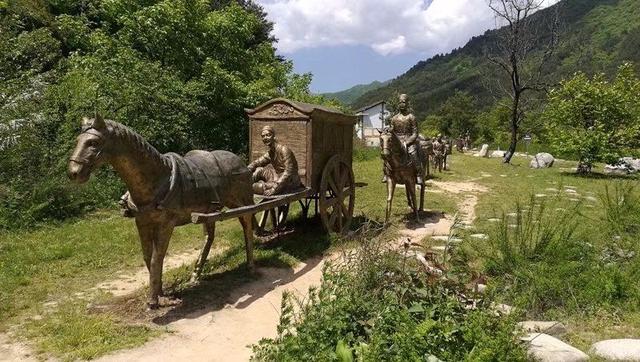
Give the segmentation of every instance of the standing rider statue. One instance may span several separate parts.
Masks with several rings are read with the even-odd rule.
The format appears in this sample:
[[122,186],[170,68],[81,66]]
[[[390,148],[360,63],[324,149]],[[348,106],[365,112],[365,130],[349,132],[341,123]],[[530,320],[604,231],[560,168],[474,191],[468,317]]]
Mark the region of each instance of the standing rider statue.
[[[420,162],[419,153],[420,144],[418,138],[418,126],[415,116],[409,112],[409,105],[408,96],[404,94],[399,95],[398,112],[390,120],[390,130],[396,134],[403,143],[410,157],[412,162],[416,169],[417,178],[416,180],[418,184],[423,185],[422,174],[422,162]],[[384,171],[383,182],[387,182],[387,172]]]

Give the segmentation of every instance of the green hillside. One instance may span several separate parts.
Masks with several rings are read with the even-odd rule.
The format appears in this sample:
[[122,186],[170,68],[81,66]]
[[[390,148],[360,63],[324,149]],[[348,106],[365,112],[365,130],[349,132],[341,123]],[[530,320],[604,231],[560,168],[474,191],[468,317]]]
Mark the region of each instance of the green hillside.
[[351,104],[355,102],[358,98],[362,96],[366,93],[377,89],[389,84],[390,81],[381,82],[379,81],[375,81],[368,84],[360,84],[352,87],[346,90],[330,93],[325,93],[321,94],[328,99],[336,99],[345,104]]
[[[565,0],[555,6],[560,6],[561,34],[561,42],[549,64],[547,71],[552,81],[557,81],[579,71],[589,74],[600,72],[612,75],[623,61],[629,60],[636,64],[636,68],[640,70],[640,0]],[[480,106],[491,106],[495,98],[485,85],[491,83],[493,68],[484,56],[485,50],[497,41],[500,30],[491,30],[480,36],[472,38],[465,46],[446,55],[440,55],[418,63],[405,73],[384,86],[366,93],[350,104],[354,109],[381,99],[388,99],[396,91],[409,94],[412,98],[412,105],[417,116],[422,119],[437,110],[443,102],[458,90],[467,92],[476,97]],[[549,16],[554,9],[548,8],[533,15],[538,19]]]

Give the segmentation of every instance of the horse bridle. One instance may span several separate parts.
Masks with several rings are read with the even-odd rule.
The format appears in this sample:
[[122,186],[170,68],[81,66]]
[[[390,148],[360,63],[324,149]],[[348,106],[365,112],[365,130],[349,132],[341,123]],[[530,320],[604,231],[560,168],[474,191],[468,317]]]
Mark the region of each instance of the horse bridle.
[[[81,134],[88,133],[97,137],[101,140],[103,140],[104,136],[93,127],[91,126],[87,126],[89,127],[83,127]],[[76,158],[72,156],[68,160],[84,166],[92,164],[91,163],[88,159],[82,159]],[[102,152],[102,148],[95,154],[94,158],[98,158],[101,154]],[[88,132],[92,130],[94,130],[97,132]]]

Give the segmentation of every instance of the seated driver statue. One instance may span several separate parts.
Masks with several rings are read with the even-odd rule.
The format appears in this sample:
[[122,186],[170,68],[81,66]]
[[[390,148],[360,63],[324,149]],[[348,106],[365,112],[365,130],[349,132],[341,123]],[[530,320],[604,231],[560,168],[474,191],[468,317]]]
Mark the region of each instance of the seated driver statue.
[[298,165],[295,157],[293,153],[288,147],[277,142],[273,127],[267,125],[262,128],[261,137],[263,142],[268,148],[268,152],[249,164],[248,167],[253,173],[253,190],[255,194],[260,194],[268,196],[296,191],[303,187],[298,174]]

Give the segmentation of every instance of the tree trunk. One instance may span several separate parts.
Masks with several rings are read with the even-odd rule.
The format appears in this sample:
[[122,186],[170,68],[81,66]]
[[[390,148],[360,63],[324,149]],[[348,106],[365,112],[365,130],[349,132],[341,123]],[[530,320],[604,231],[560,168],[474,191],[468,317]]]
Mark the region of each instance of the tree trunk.
[[520,93],[517,91],[513,101],[512,107],[511,122],[511,139],[509,147],[507,151],[504,156],[503,163],[508,164],[515,153],[518,139],[518,129],[519,121],[518,117],[519,111],[519,105]]

